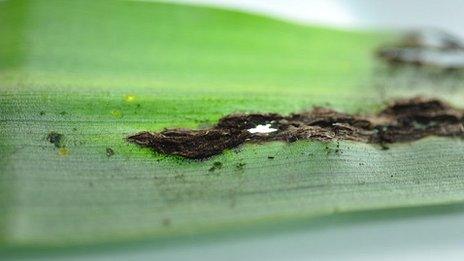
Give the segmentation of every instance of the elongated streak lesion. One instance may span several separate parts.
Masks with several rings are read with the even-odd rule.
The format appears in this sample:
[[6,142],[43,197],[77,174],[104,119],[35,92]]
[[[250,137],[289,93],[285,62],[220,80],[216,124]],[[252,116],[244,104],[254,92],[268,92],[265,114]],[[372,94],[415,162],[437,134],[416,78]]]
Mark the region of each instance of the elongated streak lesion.
[[[418,98],[399,100],[392,103],[379,113],[372,115],[353,115],[342,113],[326,108],[318,107],[306,112],[296,113],[285,116],[276,113],[256,114],[234,114],[223,117],[216,125],[208,129],[195,130],[181,129],[167,129],[160,132],[151,132],[145,131],[127,137],[128,141],[150,148],[162,153],[194,159],[202,159],[219,154],[225,150],[236,147],[246,142],[261,142],[276,141],[293,142],[299,140],[317,140],[321,141],[346,140],[378,144],[385,148],[385,144],[400,142],[414,141],[430,135],[464,137],[463,116],[463,110],[457,109],[440,100]],[[257,132],[257,126],[264,126],[274,131]]]

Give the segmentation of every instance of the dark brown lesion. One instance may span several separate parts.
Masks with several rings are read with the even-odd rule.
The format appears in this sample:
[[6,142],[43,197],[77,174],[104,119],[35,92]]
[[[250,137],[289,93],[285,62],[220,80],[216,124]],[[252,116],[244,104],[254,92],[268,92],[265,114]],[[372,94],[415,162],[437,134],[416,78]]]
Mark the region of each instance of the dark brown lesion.
[[463,136],[463,111],[453,108],[449,105],[439,100],[428,100],[421,98],[414,98],[416,99],[398,101],[389,106],[380,113],[376,118],[384,117],[387,121],[383,124],[376,125],[377,133],[372,138],[371,142],[378,143],[391,143],[417,140],[426,136],[434,135],[437,136]]
[[[198,130],[176,129],[169,129],[159,132],[143,132],[127,137],[129,141],[165,154],[176,155],[194,159],[201,159],[219,154],[227,149],[234,148],[246,142],[257,142],[280,141],[293,142],[299,140],[317,140],[321,141],[342,140],[347,140],[380,144],[384,144],[417,140],[429,135],[444,136],[464,136],[463,118],[463,111],[456,109],[441,101],[418,98],[396,101],[388,106],[378,114],[367,116],[345,114],[329,109],[319,107],[307,112],[298,113],[285,116],[273,113],[267,114],[234,114],[226,116],[219,120],[218,124],[208,129]],[[277,131],[269,133],[250,133],[248,130],[257,126],[269,124]]]
[[464,68],[464,44],[461,38],[440,30],[420,30],[409,32],[404,35],[395,43],[386,44],[378,49],[375,54],[378,58],[388,64],[393,70],[401,67],[410,67],[419,69],[434,68],[445,73],[460,73]]
[[143,132],[127,137],[129,141],[136,143],[144,147],[149,147],[166,154],[178,155],[189,158],[206,158],[213,155],[219,154],[226,149],[236,147],[244,142],[251,137],[251,134],[245,130],[221,128],[216,127],[211,129],[203,130],[169,129],[158,133],[147,132]]

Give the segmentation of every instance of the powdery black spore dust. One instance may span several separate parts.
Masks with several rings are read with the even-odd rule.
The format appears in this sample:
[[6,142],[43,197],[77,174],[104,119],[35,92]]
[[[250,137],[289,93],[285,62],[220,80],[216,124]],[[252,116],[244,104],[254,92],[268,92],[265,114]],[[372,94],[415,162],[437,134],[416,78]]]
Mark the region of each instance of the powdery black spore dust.
[[[179,129],[167,129],[160,132],[143,132],[127,137],[127,140],[144,147],[148,147],[165,154],[176,155],[193,159],[202,159],[219,154],[225,150],[236,147],[246,142],[259,142],[278,141],[293,142],[299,140],[317,140],[322,141],[347,140],[378,144],[385,148],[385,144],[418,140],[429,135],[464,137],[463,110],[458,110],[439,100],[433,99],[415,98],[407,100],[400,100],[392,103],[378,114],[369,116],[351,115],[342,113],[326,108],[317,107],[310,111],[283,116],[275,113],[265,114],[234,114],[226,116],[219,120],[218,124],[208,129],[195,130]],[[252,133],[248,130],[264,124],[270,124],[276,131],[269,133]]]

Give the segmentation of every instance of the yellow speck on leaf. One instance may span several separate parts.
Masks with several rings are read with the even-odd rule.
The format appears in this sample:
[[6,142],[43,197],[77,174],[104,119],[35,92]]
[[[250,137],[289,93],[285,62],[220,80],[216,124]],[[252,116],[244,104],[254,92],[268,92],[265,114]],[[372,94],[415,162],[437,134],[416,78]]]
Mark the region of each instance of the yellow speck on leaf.
[[131,102],[135,101],[136,97],[135,95],[128,95],[130,94],[124,96],[124,100],[127,102]]
[[58,154],[61,156],[68,156],[69,154],[69,150],[66,148],[64,147],[62,147],[58,149]]
[[111,114],[115,117],[117,118],[121,118],[123,115],[122,111],[118,110],[112,110]]

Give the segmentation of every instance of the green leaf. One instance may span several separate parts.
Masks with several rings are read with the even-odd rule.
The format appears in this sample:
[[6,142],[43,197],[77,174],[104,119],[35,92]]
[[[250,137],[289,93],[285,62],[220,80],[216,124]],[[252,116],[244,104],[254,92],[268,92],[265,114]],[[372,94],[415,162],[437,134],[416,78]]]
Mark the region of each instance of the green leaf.
[[[162,240],[185,238],[186,236],[246,230],[251,227],[282,222],[291,223],[346,212],[462,202],[464,198],[463,171],[464,147],[461,139],[429,138],[408,144],[396,144],[386,151],[372,145],[351,142],[329,143],[303,141],[290,144],[278,143],[247,145],[205,161],[195,161],[161,155],[126,142],[124,137],[139,131],[178,127],[196,128],[214,123],[221,117],[232,112],[268,112],[291,113],[320,105],[351,113],[376,111],[392,96],[433,95],[462,106],[462,93],[453,80],[435,83],[408,71],[391,76],[372,57],[373,50],[389,35],[369,32],[352,32],[316,27],[303,26],[238,12],[180,5],[145,2],[63,1],[37,1],[1,1],[0,6],[0,204],[0,239],[2,246],[14,248],[61,247],[154,239]],[[49,143],[50,132],[62,135],[59,143]],[[222,167],[210,169],[219,161]]]

